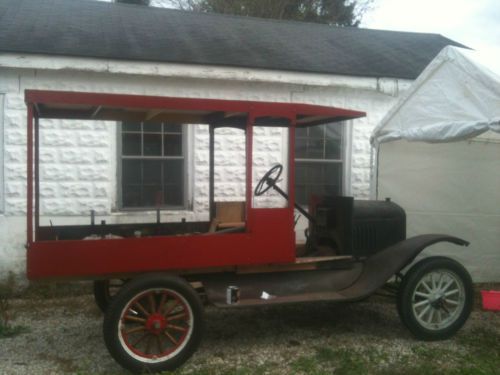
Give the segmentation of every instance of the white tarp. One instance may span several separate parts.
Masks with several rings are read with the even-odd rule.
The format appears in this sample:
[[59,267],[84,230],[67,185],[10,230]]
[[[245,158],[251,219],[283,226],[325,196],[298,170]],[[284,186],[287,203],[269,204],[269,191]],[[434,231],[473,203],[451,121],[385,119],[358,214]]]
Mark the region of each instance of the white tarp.
[[393,108],[386,115],[372,133],[371,141],[373,145],[395,140],[421,141],[435,143],[462,140],[474,137],[489,130],[500,132],[500,77],[486,68],[474,62],[466,51],[449,46],[443,49],[426,68]]
[[439,255],[452,257],[464,265],[471,274],[475,282],[500,282],[500,134],[490,133],[482,137],[469,140],[448,143],[434,144],[423,142],[409,142],[405,140],[384,143],[380,145],[378,161],[378,199],[390,198],[405,209],[407,216],[407,237],[428,233],[442,233],[456,236],[471,242],[468,248],[445,243],[435,245],[425,251],[423,256],[432,256]]
[[425,250],[422,256],[443,255],[457,259],[470,271],[475,282],[500,282],[500,77],[475,63],[462,51],[447,46],[430,64],[408,90],[404,96],[386,116],[372,134],[372,143],[377,149],[375,181],[372,181],[378,199],[389,197],[404,208],[407,214],[407,236],[428,233],[446,233],[470,241],[471,245],[467,248],[442,243]]

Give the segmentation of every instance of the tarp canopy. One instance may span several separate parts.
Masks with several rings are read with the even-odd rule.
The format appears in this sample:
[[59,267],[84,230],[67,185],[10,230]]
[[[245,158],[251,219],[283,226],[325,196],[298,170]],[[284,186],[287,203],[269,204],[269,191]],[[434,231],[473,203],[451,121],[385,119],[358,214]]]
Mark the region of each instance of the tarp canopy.
[[443,49],[426,68],[407,91],[387,114],[373,131],[371,138],[372,145],[402,139],[410,141],[419,141],[435,143],[456,141],[475,137],[489,130],[500,132],[500,77],[488,69],[473,61],[466,51],[449,46]]

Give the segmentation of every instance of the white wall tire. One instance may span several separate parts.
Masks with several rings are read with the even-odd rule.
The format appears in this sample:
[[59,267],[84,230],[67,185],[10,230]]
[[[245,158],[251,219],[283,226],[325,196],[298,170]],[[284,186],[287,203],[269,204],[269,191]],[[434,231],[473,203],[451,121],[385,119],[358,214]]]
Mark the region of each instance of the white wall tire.
[[415,337],[427,341],[447,339],[452,336],[464,325],[470,314],[473,304],[473,287],[470,275],[461,264],[451,259],[443,257],[431,257],[423,260],[414,265],[405,275],[399,289],[398,296],[398,311],[402,321]]

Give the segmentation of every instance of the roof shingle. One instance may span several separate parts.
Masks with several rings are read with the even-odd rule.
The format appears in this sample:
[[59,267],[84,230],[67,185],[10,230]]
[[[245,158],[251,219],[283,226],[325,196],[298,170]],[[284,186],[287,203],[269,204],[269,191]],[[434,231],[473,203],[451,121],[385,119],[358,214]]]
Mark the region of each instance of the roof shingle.
[[101,2],[90,0],[0,0],[0,52],[26,53],[128,60],[259,68],[278,70],[375,77],[390,77],[414,79],[445,45],[461,45],[440,35],[338,27],[316,24],[211,14]]

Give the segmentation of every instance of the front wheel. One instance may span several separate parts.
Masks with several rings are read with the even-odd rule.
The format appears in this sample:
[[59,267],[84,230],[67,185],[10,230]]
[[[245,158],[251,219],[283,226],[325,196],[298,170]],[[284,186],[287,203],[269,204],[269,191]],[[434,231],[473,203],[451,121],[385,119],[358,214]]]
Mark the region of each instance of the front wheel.
[[398,312],[402,321],[415,337],[429,341],[446,339],[452,336],[464,325],[470,314],[473,304],[473,287],[471,277],[462,265],[451,259],[443,257],[431,257],[423,260],[414,265],[406,274],[403,279],[398,292]]
[[179,278],[166,275],[157,274],[142,277],[128,282],[112,300],[104,318],[103,329],[105,343],[111,355],[124,368],[135,373],[145,372],[150,373],[174,370],[185,362],[192,355],[199,345],[203,329],[203,308],[197,294],[187,282]]

